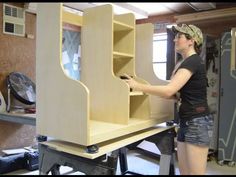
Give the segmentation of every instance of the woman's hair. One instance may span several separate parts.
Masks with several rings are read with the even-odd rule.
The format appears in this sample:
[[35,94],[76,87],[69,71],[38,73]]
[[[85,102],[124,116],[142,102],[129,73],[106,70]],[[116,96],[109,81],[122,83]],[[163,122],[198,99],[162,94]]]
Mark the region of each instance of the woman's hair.
[[[202,48],[202,44],[198,45],[196,44],[198,43],[194,42],[194,48],[197,54],[200,55]],[[183,33],[188,40],[189,40],[193,38],[188,34]]]

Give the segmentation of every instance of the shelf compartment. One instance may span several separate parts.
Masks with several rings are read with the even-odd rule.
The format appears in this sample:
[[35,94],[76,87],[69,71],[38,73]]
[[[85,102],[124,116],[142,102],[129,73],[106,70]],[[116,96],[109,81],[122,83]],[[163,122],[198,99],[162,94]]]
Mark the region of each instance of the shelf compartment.
[[113,60],[113,71],[115,75],[119,77],[120,76],[124,74],[125,73],[131,75],[133,75],[134,62],[133,58],[131,58],[127,57],[129,58],[122,57],[124,58],[120,57],[122,58],[117,58]]
[[135,35],[135,34],[134,30],[129,30],[131,31],[114,31],[113,34],[113,51],[116,51],[121,53],[134,54],[135,43],[131,41],[134,41]]
[[114,27],[114,31],[129,31],[134,29],[134,27],[121,22],[115,20],[113,21]]
[[130,116],[129,116],[132,120],[132,117],[137,117],[141,119],[146,119],[150,118],[150,111],[149,100],[148,95],[144,94],[137,94],[134,96],[130,96]]

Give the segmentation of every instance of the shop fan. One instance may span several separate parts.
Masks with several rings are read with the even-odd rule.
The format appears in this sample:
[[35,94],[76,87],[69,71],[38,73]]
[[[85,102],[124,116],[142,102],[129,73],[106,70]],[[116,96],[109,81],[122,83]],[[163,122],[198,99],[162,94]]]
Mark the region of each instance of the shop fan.
[[23,74],[19,72],[13,72],[8,75],[6,81],[7,79],[8,95],[8,101],[7,110],[9,113],[10,109],[10,93],[12,93],[15,98],[21,102],[27,105],[31,105],[35,104],[36,100],[36,88],[35,83],[31,81],[28,77]]

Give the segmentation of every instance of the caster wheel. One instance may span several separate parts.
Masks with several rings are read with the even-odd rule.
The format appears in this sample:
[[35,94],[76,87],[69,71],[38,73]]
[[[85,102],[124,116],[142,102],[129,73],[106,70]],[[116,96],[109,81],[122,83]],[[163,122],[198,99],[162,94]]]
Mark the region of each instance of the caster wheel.
[[217,162],[219,163],[218,164],[222,166],[224,165],[224,161],[222,160]]
[[90,145],[92,146],[87,146],[86,151],[88,153],[92,153],[90,154],[97,153],[99,149],[97,145]]
[[39,134],[36,138],[38,142],[42,142],[47,141],[47,136],[40,135]]
[[230,161],[229,163],[228,161],[228,166],[233,167],[235,166],[235,162],[234,161]]
[[166,122],[166,126],[173,126],[174,124],[174,122],[172,121],[168,121],[170,122]]

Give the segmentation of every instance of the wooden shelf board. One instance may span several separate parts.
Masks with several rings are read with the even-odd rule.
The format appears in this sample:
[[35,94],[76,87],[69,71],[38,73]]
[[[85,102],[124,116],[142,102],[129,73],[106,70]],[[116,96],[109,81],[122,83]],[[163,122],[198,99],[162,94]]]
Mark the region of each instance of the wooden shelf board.
[[130,92],[130,96],[135,96],[144,95],[143,92],[137,91],[133,92]]
[[114,30],[115,32],[120,31],[129,31],[134,29],[135,28],[131,26],[120,22],[114,20],[114,24],[113,22],[114,26]]
[[158,119],[149,118],[145,119],[137,118],[131,117],[133,118],[129,118],[128,124],[124,125],[125,124],[117,124],[99,121],[94,120],[90,120],[90,142],[92,142],[92,144],[96,144],[104,141],[118,137],[131,133],[136,132],[140,130],[154,126],[157,124],[164,122],[164,119],[167,117],[164,114],[159,116]]
[[113,58],[123,58],[121,57],[128,58],[132,58],[135,56],[132,54],[125,53],[114,51],[113,52]]

